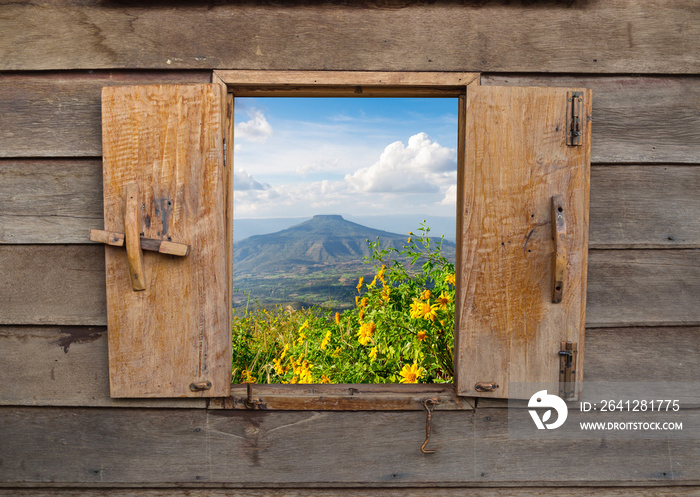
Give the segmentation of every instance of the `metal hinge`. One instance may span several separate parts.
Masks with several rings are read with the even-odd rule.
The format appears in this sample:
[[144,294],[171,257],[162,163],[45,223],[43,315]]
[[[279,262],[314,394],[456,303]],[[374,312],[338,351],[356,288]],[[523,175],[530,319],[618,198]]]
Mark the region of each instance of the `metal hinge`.
[[571,400],[575,399],[576,387],[577,343],[571,342],[561,342],[561,348],[559,353],[560,359],[559,395],[565,400]]
[[566,142],[568,146],[582,146],[582,124],[583,92],[577,91],[567,92],[567,119]]

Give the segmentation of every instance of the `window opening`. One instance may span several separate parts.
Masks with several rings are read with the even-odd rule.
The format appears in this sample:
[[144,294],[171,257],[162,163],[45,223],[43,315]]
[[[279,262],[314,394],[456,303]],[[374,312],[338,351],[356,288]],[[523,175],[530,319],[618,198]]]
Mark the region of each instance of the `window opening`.
[[451,382],[454,344],[454,321],[458,98],[283,98],[235,98],[234,146],[233,383],[346,383]]

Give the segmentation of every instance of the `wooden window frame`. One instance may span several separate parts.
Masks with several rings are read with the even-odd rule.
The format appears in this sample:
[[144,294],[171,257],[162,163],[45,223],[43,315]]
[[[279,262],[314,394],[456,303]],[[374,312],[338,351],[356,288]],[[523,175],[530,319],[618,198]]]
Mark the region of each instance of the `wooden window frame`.
[[[480,74],[468,72],[415,72],[281,71],[222,70],[212,72],[212,83],[225,85],[227,94],[226,124],[227,164],[233,164],[233,109],[235,97],[350,97],[457,98],[459,103],[458,122],[457,182],[458,198],[462,198],[465,153],[466,95],[469,87],[480,85]],[[461,397],[456,394],[456,383],[448,384],[400,384],[292,385],[232,384],[230,397],[209,399],[209,408],[218,409],[315,410],[423,410],[422,399],[440,399],[437,408],[444,410],[470,410],[476,406],[472,397]],[[457,211],[457,233],[461,231],[461,209],[458,200]],[[460,237],[457,237],[457,268],[460,264]],[[456,291],[459,299],[461,289],[457,284]],[[227,216],[232,223],[233,215],[231,211]],[[455,329],[459,319],[455,315]],[[232,200],[228,206],[232,210]]]

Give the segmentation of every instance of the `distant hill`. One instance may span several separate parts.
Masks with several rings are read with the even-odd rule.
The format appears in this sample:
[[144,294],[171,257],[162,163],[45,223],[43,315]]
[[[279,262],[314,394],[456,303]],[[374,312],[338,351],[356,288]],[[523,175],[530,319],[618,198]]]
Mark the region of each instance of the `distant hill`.
[[[371,228],[346,220],[341,215],[316,215],[311,219],[286,229],[274,233],[252,236],[234,244],[233,265],[234,276],[263,277],[267,275],[279,275],[306,274],[317,271],[327,271],[329,267],[342,271],[355,272],[363,267],[363,257],[371,254],[366,240],[376,241],[378,237],[382,248],[392,247],[400,250],[407,241],[407,235],[393,233]],[[443,254],[450,259],[454,259],[455,243],[444,241]]]

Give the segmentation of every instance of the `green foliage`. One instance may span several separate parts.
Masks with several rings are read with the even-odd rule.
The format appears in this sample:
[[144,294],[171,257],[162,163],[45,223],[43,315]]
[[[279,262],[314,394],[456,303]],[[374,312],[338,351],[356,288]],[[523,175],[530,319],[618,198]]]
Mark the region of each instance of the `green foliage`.
[[431,241],[428,228],[423,223],[416,234],[410,233],[404,249],[381,248],[378,241],[367,241],[372,252],[365,262],[375,267],[375,275],[370,283],[361,278],[357,286],[356,307],[335,315],[317,306],[296,311],[289,309],[243,311],[240,316],[234,313],[233,336],[234,357],[232,378],[235,383],[253,382],[266,383],[386,383],[409,382],[440,383],[453,381],[455,267],[441,254],[442,242]]

